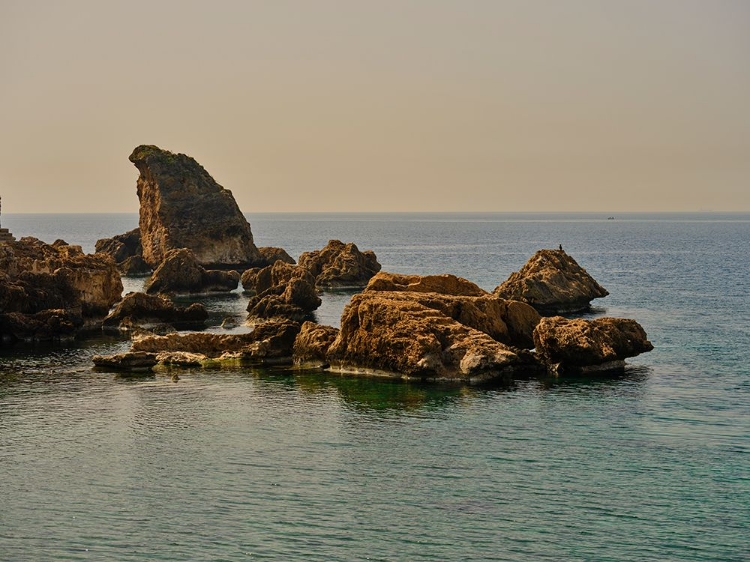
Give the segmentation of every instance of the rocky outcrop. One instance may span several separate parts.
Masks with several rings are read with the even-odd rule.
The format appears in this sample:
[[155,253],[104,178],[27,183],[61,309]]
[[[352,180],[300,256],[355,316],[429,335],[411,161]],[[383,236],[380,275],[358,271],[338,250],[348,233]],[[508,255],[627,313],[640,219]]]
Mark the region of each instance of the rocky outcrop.
[[197,328],[203,327],[208,317],[208,313],[203,305],[199,303],[193,303],[186,307],[178,307],[169,299],[162,295],[150,295],[138,292],[131,292],[126,295],[114,308],[104,320],[102,325],[106,329],[114,329],[122,331],[131,331],[134,326],[146,327],[166,323],[180,329]]
[[240,280],[240,274],[235,271],[207,270],[198,263],[192,251],[184,248],[168,251],[163,262],[158,266],[145,286],[146,292],[150,294],[160,293],[171,294],[195,294],[213,292],[228,292],[237,288]]
[[151,272],[151,267],[147,264],[143,258],[141,243],[140,229],[137,228],[126,233],[109,238],[100,239],[96,242],[95,249],[96,253],[100,253],[110,255],[116,263],[120,272],[125,275],[139,275],[146,274]]
[[420,276],[391,273],[381,271],[371,278],[364,291],[397,291],[402,292],[437,293],[446,295],[465,296],[481,296],[489,294],[472,282],[462,278],[449,274]]
[[300,332],[295,341],[293,349],[293,360],[295,364],[300,365],[314,363],[316,366],[327,365],[327,358],[328,350],[336,339],[339,333],[338,329],[330,326],[320,325],[309,321],[302,324]]
[[609,292],[600,285],[570,256],[564,250],[540,250],[533,255],[519,271],[514,273],[494,290],[494,294],[506,299],[521,301],[533,306],[544,315],[575,312],[586,310],[593,299],[607,296]]
[[559,316],[542,319],[534,331],[534,341],[539,359],[547,365],[550,371],[558,374],[622,368],[625,359],[652,350],[653,346],[648,340],[645,331],[635,320],[605,317],[592,320],[576,319],[568,319]]
[[283,248],[273,247],[259,247],[258,250],[261,256],[264,265],[273,265],[275,262],[280,261],[290,264],[296,264],[296,262]]
[[156,353],[142,352],[128,352],[124,353],[109,355],[95,355],[91,358],[95,366],[107,370],[134,372],[139,372],[150,371],[158,362]]
[[230,268],[243,269],[257,263],[263,263],[263,259],[254,243],[250,226],[237,205],[231,193],[216,182],[200,164],[186,154],[175,154],[155,146],[141,145],[130,156],[130,161],[138,168],[140,175],[137,181],[137,192],[140,203],[140,220],[141,242],[144,260],[153,268],[158,267],[170,250],[185,248],[192,250],[199,264],[211,268]]
[[408,379],[451,380],[474,383],[495,379],[509,381],[516,371],[538,368],[532,354],[502,344],[483,332],[462,324],[438,310],[424,305],[411,298],[403,298],[403,294],[372,291],[354,296],[342,315],[340,332],[328,351],[327,358],[333,370],[395,376]]
[[269,322],[258,326],[252,332],[245,334],[219,334],[200,332],[180,334],[175,333],[162,336],[151,335],[137,338],[127,353],[108,356],[95,356],[93,360],[95,365],[116,370],[147,369],[160,365],[178,366],[213,365],[217,363],[228,362],[240,364],[290,364],[292,360],[292,352],[295,339],[300,330],[299,324],[292,322]]
[[366,286],[368,282],[381,268],[374,253],[370,251],[360,252],[356,245],[352,243],[345,244],[337,240],[331,240],[323,249],[316,251],[303,253],[299,259],[299,266],[310,272],[315,279],[315,286],[319,289],[352,288],[361,288]]
[[25,340],[32,341],[71,337],[81,328],[90,327],[106,315],[112,305],[119,300],[122,292],[122,284],[113,260],[109,256],[84,254],[79,246],[70,246],[61,240],[51,246],[33,238],[23,238],[19,241],[3,244],[0,248],[0,337],[5,340]]
[[320,306],[321,300],[314,289],[314,279],[310,273],[299,266],[292,265],[278,260],[273,265],[260,269],[247,270],[242,277],[243,288],[246,293],[253,295],[250,299],[247,307],[249,320],[283,318],[301,322],[311,318],[312,312]]

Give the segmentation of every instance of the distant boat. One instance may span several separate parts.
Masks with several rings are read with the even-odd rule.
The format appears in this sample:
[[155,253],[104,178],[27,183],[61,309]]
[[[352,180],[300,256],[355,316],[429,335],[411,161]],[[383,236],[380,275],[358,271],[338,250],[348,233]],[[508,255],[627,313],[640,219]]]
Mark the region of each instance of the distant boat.
[[610,216],[606,219],[609,220],[614,220],[615,218],[614,216]]

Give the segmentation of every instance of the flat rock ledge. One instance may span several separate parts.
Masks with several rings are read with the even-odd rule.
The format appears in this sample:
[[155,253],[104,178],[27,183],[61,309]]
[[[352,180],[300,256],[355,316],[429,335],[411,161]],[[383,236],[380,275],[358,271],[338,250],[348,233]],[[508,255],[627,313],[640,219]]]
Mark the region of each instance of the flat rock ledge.
[[245,365],[275,365],[292,363],[292,351],[295,339],[300,330],[299,324],[294,322],[269,322],[257,326],[252,332],[245,334],[221,334],[201,332],[179,334],[174,333],[163,336],[149,335],[135,339],[129,352],[106,356],[94,356],[93,361],[96,367],[123,371],[147,371],[160,366],[186,367],[193,366],[205,367],[228,364]]
[[503,298],[525,302],[536,308],[543,316],[579,312],[588,309],[593,299],[608,296],[608,291],[597,282],[570,256],[563,250],[538,250],[519,271],[514,273],[493,291],[494,294]]

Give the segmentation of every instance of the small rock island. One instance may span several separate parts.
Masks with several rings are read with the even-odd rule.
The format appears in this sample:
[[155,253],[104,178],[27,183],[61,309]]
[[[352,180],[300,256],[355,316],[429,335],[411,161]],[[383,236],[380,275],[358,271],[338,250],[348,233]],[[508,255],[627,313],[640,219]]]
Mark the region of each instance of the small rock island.
[[[490,294],[470,281],[450,274],[420,276],[383,272],[372,250],[361,251],[354,243],[331,240],[324,248],[293,258],[281,248],[255,246],[251,228],[228,189],[222,188],[194,158],[142,144],[129,157],[140,173],[135,187],[140,204],[138,229],[96,243],[96,255],[84,255],[80,248],[58,241],[50,246],[34,239],[0,240],[0,333],[3,341],[61,339],[93,328],[133,335],[130,352],[92,358],[98,368],[131,371],[223,364],[289,364],[343,374],[390,377],[413,380],[477,383],[541,374],[559,375],[622,369],[625,359],[654,349],[636,320],[604,317],[591,320],[558,316],[588,310],[591,300],[609,295],[563,248],[539,251]],[[234,291],[241,285],[248,302],[246,323],[254,328],[248,333],[216,333],[201,331],[208,315],[203,305],[175,306],[172,296]],[[342,288],[357,291],[343,312],[339,329],[316,324],[314,314],[325,291]],[[151,274],[143,292],[122,296],[121,274]]]

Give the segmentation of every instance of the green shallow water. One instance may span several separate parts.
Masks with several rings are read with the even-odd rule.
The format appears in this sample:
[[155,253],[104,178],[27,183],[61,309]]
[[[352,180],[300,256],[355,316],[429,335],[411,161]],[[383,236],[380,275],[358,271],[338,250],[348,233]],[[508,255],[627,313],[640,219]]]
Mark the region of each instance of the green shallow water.
[[[386,270],[421,273],[453,271],[492,289],[540,246],[555,247],[559,241],[612,293],[589,314],[634,317],[644,325],[656,349],[631,361],[623,376],[551,380],[521,380],[509,387],[435,386],[333,376],[310,371],[239,369],[181,371],[176,383],[166,373],[139,379],[91,370],[90,355],[128,348],[117,338],[100,338],[71,345],[0,350],[0,560],[448,560],[737,561],[750,559],[750,369],[746,356],[750,337],[750,281],[745,264],[750,217],[651,216],[609,221],[577,216],[257,216],[252,222],[258,243],[284,246],[293,254],[320,246],[319,240],[334,236],[375,250]],[[87,224],[77,217],[69,232],[85,245],[108,223],[115,234],[133,226],[102,218]],[[225,315],[242,316],[244,298],[236,295],[206,299],[214,325]],[[327,295],[318,319],[334,324],[347,294]],[[50,218],[34,227],[55,228]],[[58,218],[57,229],[66,229],[66,217]]]

